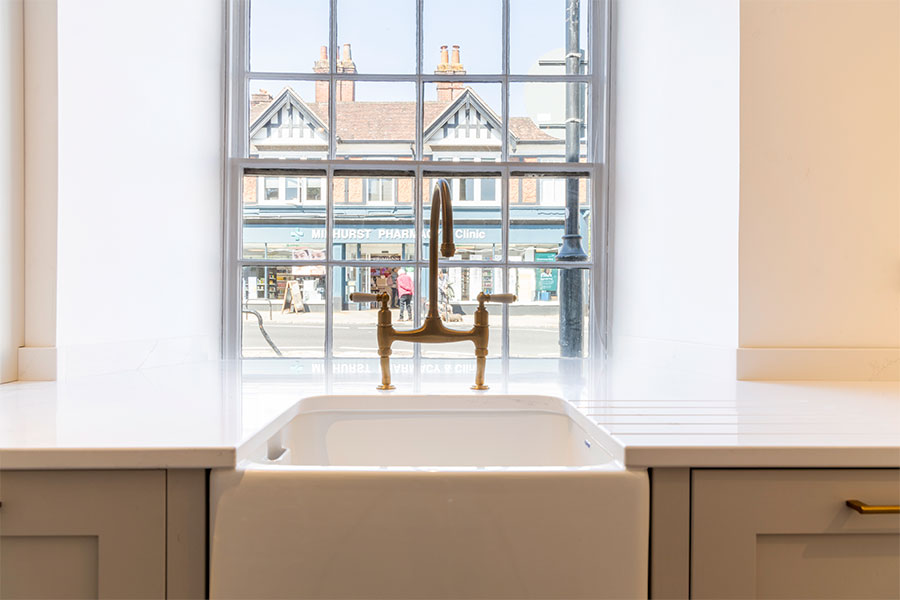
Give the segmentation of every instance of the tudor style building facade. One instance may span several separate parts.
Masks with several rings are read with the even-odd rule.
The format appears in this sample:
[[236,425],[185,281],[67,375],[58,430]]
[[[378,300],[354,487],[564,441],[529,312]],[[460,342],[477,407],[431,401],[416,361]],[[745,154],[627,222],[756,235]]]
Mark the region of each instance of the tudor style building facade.
[[[324,256],[326,239],[326,179],[321,177],[245,177],[243,182],[244,258],[277,259],[315,258]],[[415,254],[414,178],[336,177],[333,181],[334,222],[333,251],[337,259],[412,260]],[[437,99],[423,102],[423,160],[474,162],[500,161],[502,126],[498,108],[490,106],[474,89],[459,82],[434,82]],[[273,95],[262,89],[250,96],[250,157],[326,159],[329,139],[328,82],[318,81],[313,98],[305,98],[288,85]],[[366,101],[359,98],[354,81],[343,80],[335,86],[335,148],[338,158],[400,161],[414,158],[417,122],[415,101]],[[561,239],[565,214],[565,181],[561,178],[522,178],[509,180],[509,255],[530,261],[554,258]],[[500,178],[474,177],[452,180],[458,256],[462,262],[468,259],[489,260],[499,257],[502,237],[500,211]],[[536,162],[562,160],[566,141],[527,117],[509,117],[509,161]],[[245,281],[244,299],[282,298],[287,280],[297,276],[313,277],[312,267],[267,267]],[[450,269],[457,301],[469,301],[468,289],[486,289],[493,276],[491,269]],[[353,281],[335,281],[334,298],[346,298],[350,290],[368,291],[370,276],[360,270]],[[436,74],[466,74],[455,45],[451,57],[444,45]],[[523,281],[524,291],[535,300],[552,300],[556,290],[540,283],[540,274],[536,272],[532,282]],[[339,73],[357,73],[349,45],[345,45],[337,65]],[[589,208],[585,187],[582,183],[582,229],[589,244]],[[324,301],[325,286],[306,282],[308,302]],[[313,70],[327,69],[327,55],[324,46]],[[428,202],[422,202],[424,224],[430,216]],[[474,276],[480,285],[467,285]]]

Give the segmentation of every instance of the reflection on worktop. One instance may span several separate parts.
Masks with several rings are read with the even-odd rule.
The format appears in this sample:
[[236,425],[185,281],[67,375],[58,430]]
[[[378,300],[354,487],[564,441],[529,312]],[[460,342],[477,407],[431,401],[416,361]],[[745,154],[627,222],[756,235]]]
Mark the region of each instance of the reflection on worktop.
[[379,368],[377,359],[267,360],[221,361],[155,368],[54,382],[16,382],[0,386],[0,467],[9,468],[213,467],[234,465],[244,443],[264,433],[305,397],[326,394],[509,394],[561,396],[571,402],[612,435],[624,447],[626,464],[639,466],[900,466],[900,390],[895,382],[750,382],[663,370],[603,370],[587,361],[535,359],[487,360],[487,374],[493,387],[485,393],[468,389],[475,369],[474,360],[398,359],[391,362],[396,391],[378,392]]

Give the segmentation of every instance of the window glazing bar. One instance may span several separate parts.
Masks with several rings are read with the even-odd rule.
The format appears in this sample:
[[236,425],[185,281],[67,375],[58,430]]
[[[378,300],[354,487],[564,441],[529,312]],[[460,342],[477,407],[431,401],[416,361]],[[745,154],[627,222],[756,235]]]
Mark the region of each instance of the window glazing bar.
[[[274,259],[242,259],[237,262],[240,267],[281,267],[326,265],[330,267],[345,267],[364,268],[403,267],[418,268],[429,267],[428,259],[402,261],[352,260],[306,260]],[[438,263],[441,268],[505,268],[548,268],[571,269],[584,269],[594,265],[591,261],[578,262],[576,267],[572,262],[558,261],[520,261],[455,261],[448,259],[440,259]]]
[[317,169],[298,167],[285,168],[281,165],[276,167],[267,167],[253,166],[243,167],[243,176],[250,176],[280,177],[283,176],[316,177],[324,178],[327,177],[328,169]]
[[334,75],[337,67],[337,55],[338,51],[337,36],[337,0],[330,0],[329,21],[329,52],[328,56],[329,66],[328,122],[329,136],[328,158],[333,160],[336,155],[337,136],[336,131],[336,83],[334,79]]
[[244,77],[247,81],[254,80],[303,81],[321,81],[330,80],[363,82],[367,81],[380,82],[413,82],[422,81],[426,83],[446,81],[481,83],[524,82],[576,82],[591,83],[595,80],[592,75],[578,74],[534,75],[525,74],[509,75],[500,73],[496,74],[468,74],[464,75],[442,74],[413,74],[343,73],[339,75],[330,73],[300,72],[272,72],[256,71],[246,73]]
[[246,81],[255,80],[267,80],[290,81],[296,80],[305,81],[326,81],[332,78],[331,73],[301,72],[276,72],[252,71],[245,74]]
[[237,158],[231,160],[233,167],[249,170],[259,170],[274,169],[298,173],[305,172],[318,173],[323,177],[326,170],[332,166],[335,170],[335,176],[344,177],[353,177],[356,172],[364,175],[366,171],[381,171],[396,172],[398,177],[413,177],[417,173],[416,169],[421,168],[426,178],[436,174],[446,173],[450,176],[455,173],[479,173],[492,174],[509,172],[509,177],[525,177],[543,174],[563,173],[573,177],[584,177],[591,176],[597,172],[596,165],[586,162],[576,163],[554,162],[461,162],[420,160],[416,161],[381,161],[359,160],[279,159]]
[[330,168],[327,174],[327,189],[324,194],[326,201],[326,250],[325,254],[327,261],[325,277],[325,355],[326,359],[331,356],[333,348],[333,320],[334,304],[333,299],[334,277],[334,267],[335,259],[333,252],[334,219],[333,184],[334,173]]

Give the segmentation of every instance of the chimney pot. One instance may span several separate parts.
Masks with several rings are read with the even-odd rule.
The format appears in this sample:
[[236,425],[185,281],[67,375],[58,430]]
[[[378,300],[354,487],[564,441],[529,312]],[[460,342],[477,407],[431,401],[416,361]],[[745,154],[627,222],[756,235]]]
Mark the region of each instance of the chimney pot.
[[452,64],[457,65],[460,63],[460,45],[453,45],[452,56]]
[[314,63],[313,67],[313,71],[317,73],[327,73],[330,69],[328,61],[328,47],[324,45],[320,47],[320,54],[318,59]]
[[343,45],[342,61],[351,61],[351,44],[347,43]]
[[441,59],[441,65],[446,65],[449,63],[448,48],[447,44],[440,47]]
[[274,98],[264,89],[259,89],[257,93],[251,94],[251,106],[255,106],[271,102]]

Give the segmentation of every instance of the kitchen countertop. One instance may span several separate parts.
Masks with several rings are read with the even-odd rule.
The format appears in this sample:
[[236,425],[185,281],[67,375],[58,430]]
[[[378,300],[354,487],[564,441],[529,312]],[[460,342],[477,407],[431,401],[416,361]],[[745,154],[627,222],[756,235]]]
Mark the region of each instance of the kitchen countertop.
[[[488,392],[470,392],[475,361],[422,360],[417,370],[412,361],[394,360],[396,393],[436,393],[539,394],[565,397],[605,430],[622,448],[627,467],[900,467],[900,384],[896,382],[743,382],[695,374],[617,370],[595,372],[583,362],[517,359],[489,361],[487,372]],[[323,394],[377,394],[378,365],[376,359],[334,360],[327,364],[322,361],[225,361],[164,367],[53,382],[17,382],[0,385],[0,469],[123,468],[209,468],[234,466],[251,447],[266,439],[292,417],[301,398]]]

